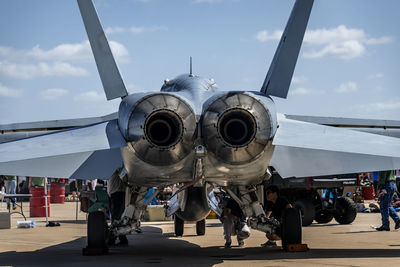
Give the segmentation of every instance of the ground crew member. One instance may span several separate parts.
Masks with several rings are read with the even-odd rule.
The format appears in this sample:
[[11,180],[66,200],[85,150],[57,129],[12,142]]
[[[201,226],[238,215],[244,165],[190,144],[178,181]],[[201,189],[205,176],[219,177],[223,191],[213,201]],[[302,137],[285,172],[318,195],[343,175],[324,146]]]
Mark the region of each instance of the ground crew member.
[[[265,213],[268,218],[272,217],[280,222],[283,212],[287,208],[293,208],[289,202],[286,198],[279,195],[279,188],[274,185],[269,185],[266,190],[266,202],[264,206]],[[276,246],[276,240],[281,240],[280,231],[275,234],[266,234],[268,241],[260,246],[269,247]]]
[[244,214],[242,210],[236,201],[232,198],[228,198],[225,205],[222,218],[223,216],[224,237],[226,241],[225,248],[231,248],[231,236],[236,235],[239,247],[244,246],[244,240],[250,236],[250,230],[246,223]]
[[394,220],[395,224],[395,229],[400,228],[400,218],[393,207],[391,206],[391,202],[395,193],[397,189],[396,187],[394,171],[383,171],[379,172],[379,176],[378,187],[379,194],[378,194],[380,201],[380,208],[382,220],[382,226],[375,229],[378,231],[390,231],[389,222],[389,215]]
[[[120,220],[125,208],[125,186],[119,175],[122,169],[121,167],[114,172],[112,176],[108,182],[107,190],[110,200],[110,210],[112,223],[117,220]],[[118,236],[119,240],[118,245],[128,245],[128,240],[125,234]],[[116,238],[109,238],[109,245],[114,245]]]

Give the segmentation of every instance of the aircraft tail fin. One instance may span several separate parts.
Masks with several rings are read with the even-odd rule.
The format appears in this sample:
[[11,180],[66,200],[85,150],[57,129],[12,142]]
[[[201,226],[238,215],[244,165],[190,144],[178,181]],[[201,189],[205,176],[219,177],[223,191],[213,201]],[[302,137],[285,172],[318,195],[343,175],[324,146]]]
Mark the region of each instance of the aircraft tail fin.
[[288,92],[291,81],[297,60],[305,32],[311,11],[314,0],[297,0],[294,6],[280,41],[261,89],[261,92],[269,95],[283,98],[287,97]]
[[128,95],[126,88],[116,63],[111,50],[109,44],[105,35],[92,0],[78,0],[78,4],[88,37],[96,63],[97,67],[103,86],[108,101],[119,97],[123,97]]

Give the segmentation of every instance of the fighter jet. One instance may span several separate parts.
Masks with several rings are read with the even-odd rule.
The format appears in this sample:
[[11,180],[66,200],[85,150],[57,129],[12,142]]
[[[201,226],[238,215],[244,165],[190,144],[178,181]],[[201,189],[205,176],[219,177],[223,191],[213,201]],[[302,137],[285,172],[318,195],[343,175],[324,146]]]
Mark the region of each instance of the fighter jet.
[[197,221],[200,234],[204,232],[204,218],[215,205],[210,188],[214,185],[222,186],[239,203],[252,228],[269,233],[275,233],[279,227],[282,231],[283,245],[301,243],[301,219],[298,210],[288,209],[281,223],[267,218],[260,203],[256,187],[269,178],[272,167],[282,178],[315,176],[395,169],[400,169],[400,142],[398,138],[351,130],[298,120],[278,113],[272,96],[286,99],[314,0],[297,0],[291,13],[264,81],[260,88],[253,91],[222,91],[213,79],[200,77],[191,72],[166,81],[162,84],[160,92],[128,94],[95,9],[91,0],[77,0],[107,99],[122,98],[115,118],[90,125],[55,132],[0,144],[0,169],[2,174],[47,177],[89,179],[108,179],[118,168],[123,167],[121,177],[127,184],[126,191],[128,202],[121,220],[108,228],[104,227],[106,215],[100,211],[89,214],[88,224],[88,247],[104,247],[108,232],[115,236],[129,234],[139,228],[141,215],[146,207],[144,197],[149,187],[162,188],[169,185],[179,185],[180,189],[172,199],[168,212],[175,214],[177,232],[182,232],[183,221]]

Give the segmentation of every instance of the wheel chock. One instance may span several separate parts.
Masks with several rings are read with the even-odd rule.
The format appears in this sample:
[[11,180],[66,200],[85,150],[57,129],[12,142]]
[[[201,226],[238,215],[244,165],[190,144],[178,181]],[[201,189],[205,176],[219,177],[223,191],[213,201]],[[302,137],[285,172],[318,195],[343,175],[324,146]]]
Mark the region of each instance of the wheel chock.
[[103,255],[108,253],[108,247],[102,248],[95,248],[85,247],[87,248],[83,248],[82,251],[83,256],[94,256]]
[[304,252],[309,250],[309,249],[307,244],[290,244],[286,246],[285,251],[290,252]]

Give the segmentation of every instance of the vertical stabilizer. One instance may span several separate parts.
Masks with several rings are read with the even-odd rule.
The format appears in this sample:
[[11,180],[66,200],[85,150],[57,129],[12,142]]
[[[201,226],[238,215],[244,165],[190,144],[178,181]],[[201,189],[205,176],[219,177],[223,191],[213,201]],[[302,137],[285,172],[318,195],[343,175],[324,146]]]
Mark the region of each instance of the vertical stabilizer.
[[108,101],[109,100],[128,95],[127,91],[116,63],[105,35],[92,0],[78,0],[78,4],[88,37],[96,63],[97,67],[103,86]]
[[286,98],[288,93],[289,88],[297,60],[305,32],[311,11],[314,0],[297,0],[294,6],[278,46],[266,77],[261,89],[262,92],[268,95],[284,98]]

